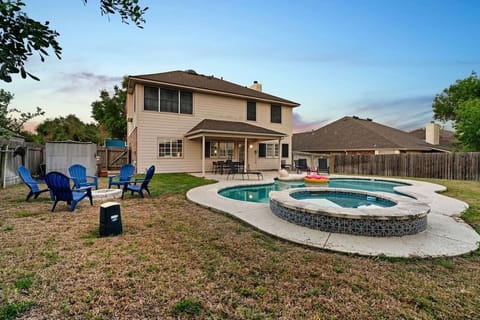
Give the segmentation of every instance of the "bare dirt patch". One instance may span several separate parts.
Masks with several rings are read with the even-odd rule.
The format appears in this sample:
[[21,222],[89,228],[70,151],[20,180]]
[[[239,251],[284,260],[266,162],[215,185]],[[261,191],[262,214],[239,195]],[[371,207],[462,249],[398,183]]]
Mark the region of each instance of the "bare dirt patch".
[[464,257],[417,260],[370,258],[345,255],[306,248],[270,237],[230,217],[204,209],[188,202],[183,195],[166,194],[144,199],[133,197],[120,201],[124,233],[119,236],[102,238],[98,237],[100,202],[91,207],[87,201],[82,201],[72,215],[64,203],[58,204],[56,212],[50,213],[51,203],[46,195],[27,203],[23,201],[26,187],[20,185],[0,191],[0,296],[1,316],[7,320],[10,313],[24,319],[310,319],[476,319],[480,313],[480,259],[477,253]]

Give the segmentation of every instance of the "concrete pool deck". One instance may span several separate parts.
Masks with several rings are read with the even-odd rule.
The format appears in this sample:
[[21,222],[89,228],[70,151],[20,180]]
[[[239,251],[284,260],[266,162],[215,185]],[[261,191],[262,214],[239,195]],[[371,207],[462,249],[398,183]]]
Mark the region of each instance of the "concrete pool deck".
[[224,188],[239,185],[270,184],[279,175],[275,172],[264,172],[264,180],[226,180],[226,175],[210,174],[205,178],[219,181],[217,183],[192,189],[187,192],[187,198],[201,206],[216,211],[229,214],[268,234],[293,242],[332,251],[370,256],[384,255],[390,257],[421,257],[419,258],[446,256],[456,256],[476,250],[480,241],[480,236],[467,224],[460,217],[461,213],[469,207],[466,203],[437,193],[445,190],[445,187],[431,183],[402,179],[387,179],[410,183],[411,186],[398,186],[396,190],[416,197],[420,201],[426,203],[431,207],[431,211],[428,215],[428,223],[427,230],[418,234],[399,237],[370,237],[318,231],[290,223],[278,217],[271,212],[268,204],[247,202],[229,199],[219,195],[218,191]]

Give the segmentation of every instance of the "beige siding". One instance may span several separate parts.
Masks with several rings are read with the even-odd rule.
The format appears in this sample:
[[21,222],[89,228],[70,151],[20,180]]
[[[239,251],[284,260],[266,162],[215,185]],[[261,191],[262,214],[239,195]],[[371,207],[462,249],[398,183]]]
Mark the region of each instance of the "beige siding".
[[[200,172],[202,155],[201,150],[202,145],[201,140],[191,140],[183,138],[186,133],[202,120],[207,119],[234,121],[246,121],[246,100],[199,93],[193,93],[193,115],[167,113],[152,111],[143,111],[143,86],[136,84],[133,96],[127,98],[127,111],[133,111],[133,100],[136,99],[136,110],[131,117],[132,121],[128,127],[129,135],[137,126],[137,171],[142,172],[152,164],[156,166],[158,172]],[[251,124],[284,133],[288,135],[281,143],[289,143],[289,155],[291,160],[292,111],[291,107],[282,107],[282,124],[270,123],[270,104],[257,102],[257,121],[247,121]],[[183,139],[184,153],[182,158],[167,159],[158,157],[158,139],[161,137],[176,138]],[[253,148],[248,150],[248,161],[251,169],[272,170],[278,168],[279,159],[258,158],[258,143],[254,143]],[[207,159],[205,168],[209,172],[212,168],[212,162],[218,159]],[[271,143],[278,143],[277,139]]]

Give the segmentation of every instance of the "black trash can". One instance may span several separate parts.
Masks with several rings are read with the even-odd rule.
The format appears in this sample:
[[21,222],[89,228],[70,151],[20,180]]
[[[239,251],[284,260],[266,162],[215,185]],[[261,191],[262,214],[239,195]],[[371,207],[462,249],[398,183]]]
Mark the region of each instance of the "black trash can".
[[117,235],[123,232],[121,216],[120,208],[120,204],[115,202],[107,202],[102,204],[100,208],[100,226],[99,230],[100,236],[104,236]]

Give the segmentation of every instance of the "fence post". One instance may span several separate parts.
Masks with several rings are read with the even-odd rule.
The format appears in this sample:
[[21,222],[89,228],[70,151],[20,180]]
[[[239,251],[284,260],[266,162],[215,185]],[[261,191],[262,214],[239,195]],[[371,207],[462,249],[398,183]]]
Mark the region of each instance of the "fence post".
[[8,145],[6,145],[6,146],[3,159],[4,159],[3,164],[3,175],[2,188],[5,188],[6,184],[7,161]]

